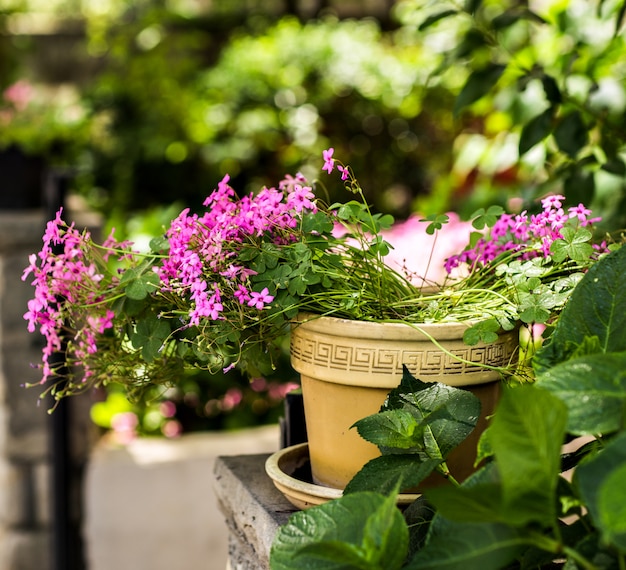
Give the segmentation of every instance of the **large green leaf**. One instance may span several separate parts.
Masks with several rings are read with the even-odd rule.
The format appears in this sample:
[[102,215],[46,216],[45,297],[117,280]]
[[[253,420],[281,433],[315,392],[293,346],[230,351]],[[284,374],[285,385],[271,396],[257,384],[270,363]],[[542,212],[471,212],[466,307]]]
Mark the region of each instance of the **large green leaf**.
[[430,490],[425,493],[444,516],[459,522],[492,523],[500,522],[521,527],[530,522],[553,523],[556,519],[556,491],[560,469],[560,449],[565,434],[566,412],[565,405],[549,393],[534,386],[530,385],[505,390],[489,430],[489,442],[496,461],[469,479],[459,488],[447,487]]
[[384,494],[389,494],[397,484],[402,489],[414,487],[418,485],[438,467],[442,460],[423,458],[416,454],[408,453],[404,454],[395,454],[383,455],[367,462],[348,484],[344,491],[344,495],[358,491],[374,491]]
[[575,472],[574,482],[578,487],[594,521],[607,542],[626,552],[626,488],[624,481],[626,477],[626,433],[621,433],[592,459],[579,465]]
[[621,247],[600,260],[592,266],[574,290],[568,303],[562,312],[548,343],[537,354],[533,362],[538,373],[562,361],[566,360],[588,339],[597,337],[599,350],[604,353],[609,352],[620,352],[626,350],[626,284],[624,280],[626,273],[626,247]]
[[[412,377],[405,366],[402,380],[399,387],[391,391],[381,409],[382,412],[401,410],[410,414],[414,417],[419,428],[414,430],[413,437],[415,450],[424,452],[430,459],[443,459],[468,436],[474,428],[480,415],[480,400],[470,392],[439,383],[425,383]],[[385,446],[395,447],[391,438],[388,443],[382,445],[383,454]],[[356,425],[360,432],[360,421]]]
[[416,435],[420,429],[420,424],[414,415],[404,410],[388,410],[364,418],[355,424],[361,437],[376,445],[404,449],[410,449],[416,445]]
[[566,404],[568,411],[568,432],[578,435],[610,433],[620,429],[626,424],[626,352],[619,353],[597,354],[573,359],[557,365],[539,375],[537,385],[549,391]]
[[626,486],[624,483],[626,480],[626,464],[625,462],[608,474],[599,490],[598,497],[598,510],[600,518],[599,525],[607,542],[615,544],[621,551],[626,552]]
[[270,557],[270,570],[295,570],[299,569],[314,570],[396,570],[402,566],[408,549],[408,530],[401,514],[395,504],[395,493],[387,497],[374,493],[365,492],[353,494],[292,515],[288,523],[280,528],[272,546]]
[[450,523],[445,526],[445,530],[429,540],[424,547],[420,549],[405,568],[407,570],[467,570],[477,568],[481,570],[499,570],[515,559],[527,542],[516,530],[505,525],[494,523],[475,524],[469,523]]
[[567,411],[565,405],[557,398],[548,392],[532,385],[526,385],[505,389],[489,431],[489,441],[495,456],[502,483],[503,502],[507,509],[510,524],[524,524],[531,521],[553,523],[556,519],[556,491],[560,470],[560,453],[565,434]]

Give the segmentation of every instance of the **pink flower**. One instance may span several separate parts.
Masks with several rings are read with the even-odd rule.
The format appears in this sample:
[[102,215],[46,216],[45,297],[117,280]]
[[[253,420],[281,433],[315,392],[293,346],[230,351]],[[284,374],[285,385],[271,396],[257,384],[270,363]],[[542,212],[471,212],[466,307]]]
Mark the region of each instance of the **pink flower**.
[[322,170],[328,171],[329,175],[332,171],[334,166],[334,160],[332,156],[334,152],[334,148],[330,148],[323,151],[323,156],[324,164]]
[[306,209],[311,211],[315,211],[316,207],[313,201],[315,197],[311,187],[295,184],[292,192],[287,196],[287,206],[299,213]]
[[242,305],[249,301],[251,297],[247,288],[243,284],[239,284],[237,288],[234,292],[235,297],[238,301]]
[[348,179],[349,177],[349,169],[341,165],[337,165],[338,170],[341,174],[341,180],[344,181]]
[[540,201],[544,210],[549,210],[551,207],[556,209],[561,208],[563,199],[565,201],[565,197],[561,195],[550,195]]
[[260,293],[256,292],[250,292],[250,299],[247,304],[251,307],[255,307],[256,309],[261,310],[266,306],[264,305],[272,302],[274,298],[273,296],[269,294],[269,291],[267,287],[264,287]]

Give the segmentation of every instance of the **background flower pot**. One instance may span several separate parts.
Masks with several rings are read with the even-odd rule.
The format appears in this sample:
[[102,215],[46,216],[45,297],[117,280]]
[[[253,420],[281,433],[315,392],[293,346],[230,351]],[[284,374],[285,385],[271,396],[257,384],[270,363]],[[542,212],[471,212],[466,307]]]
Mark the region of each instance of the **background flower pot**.
[[[487,345],[466,346],[462,340],[463,332],[470,324],[448,323],[420,325],[421,331],[404,324],[353,321],[329,317],[313,317],[302,315],[294,325],[291,334],[291,359],[293,367],[300,373],[302,386],[312,472],[314,483],[342,489],[365,463],[379,454],[377,447],[361,438],[355,429],[350,429],[354,422],[378,411],[389,391],[400,384],[403,364],[421,381],[436,381],[470,390],[481,399],[482,411],[477,427],[467,440],[449,456],[448,465],[456,478],[461,481],[472,472],[477,441],[486,425],[485,417],[493,412],[499,393],[499,372],[461,362],[457,357],[479,365],[504,366],[517,356],[518,330],[503,333],[497,342]],[[447,354],[430,341],[424,332],[434,338],[453,355]]]

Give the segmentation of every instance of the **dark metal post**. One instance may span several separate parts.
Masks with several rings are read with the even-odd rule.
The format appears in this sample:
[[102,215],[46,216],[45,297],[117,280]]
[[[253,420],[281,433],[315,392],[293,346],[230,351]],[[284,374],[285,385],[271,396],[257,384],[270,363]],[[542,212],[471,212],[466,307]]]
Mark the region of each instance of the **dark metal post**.
[[[54,411],[51,415],[52,490],[52,557],[54,570],[82,570],[84,566],[82,542],[80,532],[80,521],[76,522],[72,515],[77,511],[71,500],[80,495],[72,493],[73,483],[75,479],[69,435],[70,417],[70,402],[64,399],[57,403]],[[46,175],[44,183],[44,201],[47,220],[54,219],[58,210],[64,205],[66,190],[72,175],[61,171],[50,170]],[[62,355],[56,355],[57,362],[62,362]]]

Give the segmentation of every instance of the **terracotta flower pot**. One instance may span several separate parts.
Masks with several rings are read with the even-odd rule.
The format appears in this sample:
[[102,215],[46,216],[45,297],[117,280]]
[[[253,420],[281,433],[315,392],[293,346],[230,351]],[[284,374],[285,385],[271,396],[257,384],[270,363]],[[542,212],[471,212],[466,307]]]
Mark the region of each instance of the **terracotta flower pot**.
[[[499,372],[483,368],[479,365],[504,366],[517,356],[518,331],[504,332],[496,342],[488,345],[466,346],[462,340],[463,332],[470,324],[448,323],[420,325],[420,330],[405,324],[367,322],[301,315],[293,325],[291,335],[291,361],[294,369],[300,373],[304,402],[311,465],[314,483],[342,489],[365,463],[380,454],[377,447],[361,438],[355,429],[349,429],[358,420],[377,412],[391,389],[397,387],[401,381],[403,364],[417,378],[425,382],[436,381],[470,390],[480,398],[483,410],[477,428],[448,458],[448,465],[457,479],[462,480],[472,472],[477,441],[486,425],[485,417],[493,412],[499,393]],[[426,335],[436,339],[450,354],[437,347]]]

